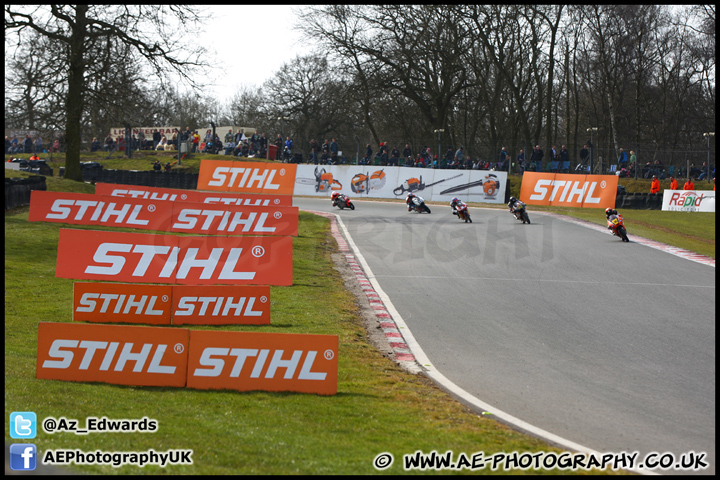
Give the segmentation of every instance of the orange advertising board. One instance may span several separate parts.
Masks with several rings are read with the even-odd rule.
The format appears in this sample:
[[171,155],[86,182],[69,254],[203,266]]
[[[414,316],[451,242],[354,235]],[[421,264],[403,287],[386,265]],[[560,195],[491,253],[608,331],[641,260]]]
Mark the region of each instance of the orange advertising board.
[[135,323],[155,325],[171,325],[172,286],[162,285],[126,284],[93,282],[74,282],[73,321],[79,321],[113,323]]
[[167,284],[292,285],[292,237],[270,237],[184,236],[85,230],[61,229],[59,235],[56,277],[84,280],[96,280],[135,283],[160,283]]
[[122,326],[108,325],[40,322],[38,326],[38,341],[36,378],[70,381],[99,382],[126,385],[184,387],[186,383],[189,336],[188,330],[166,327]]
[[287,334],[277,333],[198,331],[193,329],[190,333],[190,351],[188,357],[187,388],[250,391],[288,391],[329,395],[337,394],[338,352],[338,337],[333,335]]
[[96,183],[95,195],[104,195],[155,200],[162,200],[227,205],[260,206],[293,206],[292,195],[284,195],[272,193],[264,194],[248,193],[240,194],[232,193],[206,192],[194,190],[187,190],[167,188],[116,184],[102,183]]
[[101,195],[58,192],[33,191],[31,196],[29,220],[73,224],[124,227],[146,230],[167,231],[182,233],[199,233],[209,235],[285,235],[298,236],[299,208],[291,206],[248,206],[207,204],[190,202],[179,202]]
[[294,191],[297,164],[281,164],[258,162],[247,162],[228,160],[201,160],[200,172],[197,186],[198,190],[205,190],[229,192],[256,193],[269,194],[292,195]]
[[520,196],[520,200],[529,205],[546,205],[589,208],[606,208],[615,206],[618,182],[618,177],[614,175],[593,175],[559,174],[531,172],[526,171],[523,176]]
[[194,324],[199,325],[228,325],[247,324],[251,325],[270,324],[270,286],[241,286],[219,285],[207,286],[191,285],[177,285],[172,287],[172,325]]

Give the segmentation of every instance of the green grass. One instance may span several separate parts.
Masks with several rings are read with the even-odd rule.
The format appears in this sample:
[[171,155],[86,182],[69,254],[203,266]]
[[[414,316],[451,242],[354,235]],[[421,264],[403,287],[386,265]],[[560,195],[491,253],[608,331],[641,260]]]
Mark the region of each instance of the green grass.
[[[37,322],[71,322],[73,280],[54,278],[59,229],[67,225],[27,222],[27,206],[5,214],[5,419],[14,411],[35,411],[39,421],[47,417],[78,419],[82,427],[87,416],[127,419],[154,418],[160,423],[157,433],[49,434],[40,431],[34,441],[41,453],[51,448],[139,452],[148,450],[193,449],[193,466],[146,467],[73,465],[72,469],[82,473],[125,474],[378,474],[371,463],[377,454],[388,451],[396,457],[393,466],[384,472],[402,475],[402,455],[420,451],[487,453],[521,451],[561,451],[468,410],[424,378],[404,371],[370,345],[358,316],[355,299],[345,288],[330,258],[338,247],[329,233],[329,220],[306,213],[300,215],[299,236],[294,239],[294,284],[290,287],[271,287],[272,325],[263,326],[194,327],[232,330],[339,335],[338,393],[332,396],[288,393],[216,391],[39,380],[35,378]],[[13,442],[6,430],[6,442]],[[539,473],[516,471],[506,473]],[[543,473],[574,473],[553,471]]]

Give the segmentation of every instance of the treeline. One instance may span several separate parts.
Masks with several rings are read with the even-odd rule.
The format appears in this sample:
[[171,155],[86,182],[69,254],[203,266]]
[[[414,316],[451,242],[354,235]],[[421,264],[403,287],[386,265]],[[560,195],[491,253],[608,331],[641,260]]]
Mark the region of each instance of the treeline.
[[[715,131],[715,5],[617,5],[326,5],[310,7],[300,15],[297,26],[319,47],[290,61],[262,86],[228,93],[228,98],[209,98],[200,85],[190,90],[164,89],[127,45],[106,38],[91,46],[96,61],[90,64],[82,121],[83,141],[102,136],[123,121],[143,126],[173,124],[202,128],[215,124],[252,125],[272,139],[281,132],[307,155],[310,140],[336,139],[347,158],[363,155],[368,142],[376,149],[382,141],[401,150],[409,143],[416,154],[424,145],[442,157],[447,149],[462,146],[473,159],[496,160],[504,146],[514,159],[522,148],[528,154],[537,143],[547,152],[566,144],[574,164],[591,133],[596,157],[613,164],[621,148],[636,151],[639,164],[660,160],[666,165],[704,162],[710,146],[714,162],[714,138],[702,134]],[[8,60],[6,78],[6,124],[30,129],[63,130],[64,74],[62,45],[37,33],[25,56]],[[215,70],[204,64],[205,76]]]

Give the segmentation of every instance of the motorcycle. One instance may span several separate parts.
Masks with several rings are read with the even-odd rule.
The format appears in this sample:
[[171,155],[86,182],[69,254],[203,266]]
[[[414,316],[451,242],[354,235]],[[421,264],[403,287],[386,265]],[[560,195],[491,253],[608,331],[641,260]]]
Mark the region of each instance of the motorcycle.
[[348,196],[343,194],[341,194],[332,200],[332,205],[341,209],[342,210],[347,207],[354,211],[355,207]]
[[515,217],[516,219],[520,220],[524,223],[530,224],[529,216],[528,216],[525,205],[519,202],[518,202],[514,211],[510,211]]
[[410,210],[420,213],[426,212],[430,215],[431,211],[427,206],[422,198],[417,196],[414,196],[409,204]]
[[626,228],[625,228],[622,215],[619,214],[615,215],[611,215],[607,218],[608,228],[612,231],[613,235],[619,236],[622,241],[629,242],[629,237],[628,239]]
[[467,205],[463,204],[459,205],[458,205],[456,209],[458,218],[466,223],[472,223]]

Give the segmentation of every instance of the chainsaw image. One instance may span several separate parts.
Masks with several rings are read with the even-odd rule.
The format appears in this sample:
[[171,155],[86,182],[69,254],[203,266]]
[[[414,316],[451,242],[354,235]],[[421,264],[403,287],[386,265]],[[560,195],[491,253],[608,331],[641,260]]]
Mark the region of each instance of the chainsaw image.
[[359,173],[354,176],[351,181],[351,188],[353,192],[361,194],[364,193],[368,194],[370,190],[378,190],[383,188],[386,181],[384,170],[374,171],[372,174],[365,174]]
[[444,179],[438,181],[431,184],[426,184],[422,182],[422,175],[419,179],[417,178],[411,178],[407,180],[400,186],[393,190],[393,194],[397,196],[401,195],[406,192],[420,191],[442,182],[462,176],[464,174],[458,174],[458,175]]
[[308,178],[298,178],[295,183],[306,185],[315,185],[315,192],[326,192],[332,190],[342,190],[342,184],[334,178],[332,173],[327,172],[324,168],[319,171],[317,166],[314,172],[315,176],[315,180]]

